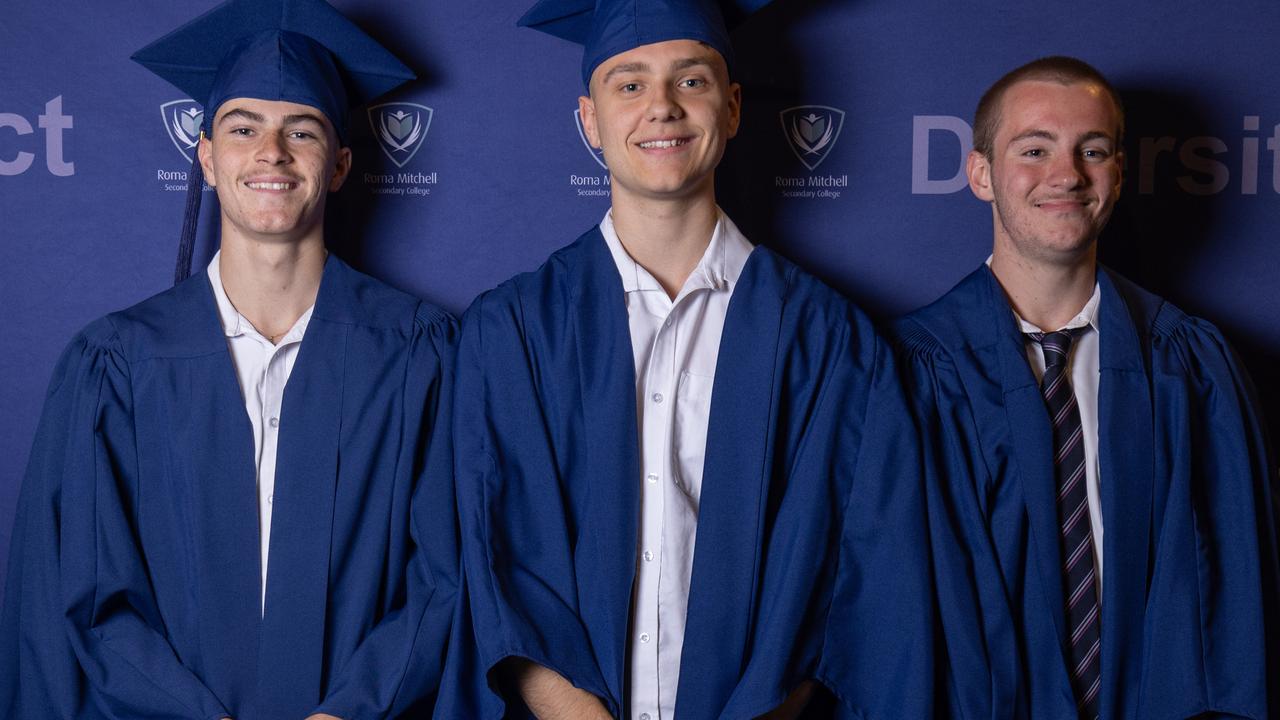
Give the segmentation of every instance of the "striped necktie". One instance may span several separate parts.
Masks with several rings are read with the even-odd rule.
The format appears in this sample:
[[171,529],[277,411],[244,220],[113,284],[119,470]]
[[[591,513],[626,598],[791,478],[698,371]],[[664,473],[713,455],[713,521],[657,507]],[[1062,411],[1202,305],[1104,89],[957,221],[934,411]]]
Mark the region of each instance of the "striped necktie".
[[1066,654],[1071,682],[1081,720],[1094,720],[1099,715],[1100,665],[1100,608],[1096,586],[1094,547],[1085,478],[1085,459],[1082,422],[1069,376],[1068,358],[1072,341],[1085,328],[1077,328],[1048,333],[1028,333],[1029,337],[1042,345],[1046,368],[1040,385],[1053,428],[1057,505],[1063,565],[1065,611],[1069,641]]

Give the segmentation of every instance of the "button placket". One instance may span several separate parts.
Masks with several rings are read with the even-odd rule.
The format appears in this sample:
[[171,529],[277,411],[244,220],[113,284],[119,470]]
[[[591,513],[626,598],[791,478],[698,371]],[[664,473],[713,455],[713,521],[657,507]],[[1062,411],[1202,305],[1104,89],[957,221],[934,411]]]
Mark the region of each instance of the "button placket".
[[642,416],[641,438],[644,478],[642,485],[642,525],[640,543],[640,562],[638,566],[634,642],[637,646],[633,654],[636,701],[646,712],[632,717],[656,718],[659,687],[660,612],[661,546],[664,529],[665,484],[658,481],[670,472],[667,455],[673,408],[673,357],[670,306],[668,316],[658,328],[651,342],[648,363],[643,376],[644,387],[641,396],[647,401]]
[[285,346],[281,345],[274,348],[268,362],[265,380],[264,397],[264,414],[267,420],[266,425],[273,430],[277,430],[279,426],[282,394],[282,379],[284,367],[284,355],[283,350]]
[[[714,353],[723,317],[711,317],[715,337],[694,347],[683,347],[691,331],[700,340],[704,299],[722,282],[710,268],[694,271],[674,301],[637,265],[637,288],[627,288],[627,302],[635,360],[640,469],[640,521],[634,559],[636,572],[628,647],[630,670],[630,720],[660,720],[673,701],[679,670],[681,639],[684,633],[682,605],[688,579],[687,558],[681,553],[690,530],[682,489],[684,461],[677,435],[686,416],[685,391],[680,383],[682,370],[703,370],[706,352]],[[691,401],[695,418],[706,419],[700,396]],[[714,356],[710,369],[699,377],[714,373]],[[677,312],[691,315],[686,322]]]

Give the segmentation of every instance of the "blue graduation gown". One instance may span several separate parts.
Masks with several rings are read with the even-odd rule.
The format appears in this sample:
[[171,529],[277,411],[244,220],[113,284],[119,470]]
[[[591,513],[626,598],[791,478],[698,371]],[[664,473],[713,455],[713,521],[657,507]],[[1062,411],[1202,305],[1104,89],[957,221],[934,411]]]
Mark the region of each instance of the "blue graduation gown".
[[[1274,462],[1269,452],[1249,380],[1216,328],[1100,268],[1099,460],[1105,558],[1102,606],[1101,718],[1278,717],[1280,712]],[[923,416],[944,430],[934,449],[943,462],[945,479],[931,487],[931,503],[948,508],[955,531],[965,539],[963,566],[953,563],[959,553],[939,557],[942,595],[957,600],[943,611],[951,665],[987,665],[994,684],[988,688],[958,683],[975,715],[991,717],[1069,718],[1075,708],[1064,658],[1065,622],[1049,419],[1009,305],[995,277],[984,265],[936,302],[907,316],[896,325]]]
[[73,340],[57,365],[23,485],[0,629],[0,715],[21,720],[76,718],[283,719],[321,711],[352,719],[428,712],[438,684],[459,583],[448,423],[457,324],[447,314],[359,273],[333,256],[326,263],[317,302],[283,398],[265,611],[262,607],[253,436],[206,273],[137,305],[94,322]]
[[[765,248],[756,247],[744,267],[728,308],[713,387],[693,571],[676,706],[683,718],[750,718],[774,708],[805,679],[817,678],[840,697],[847,713],[892,707],[886,718],[913,702],[928,702],[932,661],[931,602],[920,476],[912,431],[894,433],[908,423],[889,349],[862,314],[835,293]],[[459,359],[455,442],[460,519],[474,649],[470,705],[451,707],[449,717],[522,717],[524,707],[505,707],[495,666],[507,657],[523,657],[547,667],[600,698],[614,717],[626,712],[627,637],[638,540],[640,488],[634,364],[622,283],[602,235],[594,228],[533,272],[519,276],[478,298],[464,317]],[[841,616],[837,629],[827,632],[827,613]]]

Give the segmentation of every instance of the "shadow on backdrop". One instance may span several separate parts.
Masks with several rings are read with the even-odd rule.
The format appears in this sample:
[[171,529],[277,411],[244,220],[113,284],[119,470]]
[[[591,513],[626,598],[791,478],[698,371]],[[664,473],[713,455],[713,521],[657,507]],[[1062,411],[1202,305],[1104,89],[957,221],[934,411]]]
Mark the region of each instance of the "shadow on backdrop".
[[[798,259],[790,250],[798,228],[789,227],[780,220],[780,206],[784,201],[769,182],[761,182],[760,174],[795,163],[790,146],[775,141],[779,128],[780,109],[802,104],[809,95],[803,57],[794,44],[796,33],[792,31],[804,18],[829,6],[839,4],[839,0],[793,0],[786,3],[772,3],[754,14],[733,32],[737,80],[742,84],[743,111],[739,134],[730,141],[716,175],[717,201],[748,238],[792,260]],[[836,699],[822,687],[813,697],[803,714],[802,718],[826,718],[834,712]],[[818,267],[801,262],[804,269],[856,299],[866,311],[874,313],[849,287],[843,287]]]
[[[886,317],[869,294],[864,294],[811,263],[805,263],[794,251],[797,230],[781,220],[781,204],[787,201],[774,190],[772,179],[774,170],[798,165],[790,146],[776,141],[782,109],[804,104],[814,93],[809,81],[815,68],[805,66],[805,56],[796,45],[797,29],[827,8],[848,5],[838,0],[795,0],[764,7],[733,32],[738,79],[743,89],[743,116],[738,136],[730,142],[717,173],[718,202],[749,239],[797,262],[807,271],[854,299],[862,309],[880,320]],[[858,108],[844,107],[848,115],[855,115]]]
[[[339,192],[331,195],[326,210],[326,246],[353,267],[363,272],[377,276],[378,257],[387,250],[379,244],[384,238],[369,229],[378,225],[372,221],[377,215],[390,212],[384,201],[380,203],[377,195],[367,192],[360,179],[366,173],[395,173],[401,169],[388,160],[374,135],[367,106],[353,109],[350,120],[353,163],[350,177]],[[445,59],[433,55],[431,43],[405,41],[400,19],[387,7],[378,8],[365,6],[346,11],[353,21],[384,45],[417,75],[418,79],[372,101],[374,106],[395,102],[401,98],[413,97],[442,84],[445,77],[435,69],[449,67]],[[415,290],[415,294],[438,306],[442,306],[442,299]],[[432,147],[428,142],[417,152],[421,158],[430,158]],[[404,232],[415,232],[413,228],[404,228]]]
[[1147,289],[1171,301],[1186,312],[1210,320],[1222,330],[1240,356],[1257,388],[1273,444],[1280,435],[1280,382],[1274,369],[1280,361],[1280,355],[1257,339],[1257,330],[1233,324],[1197,303],[1194,283],[1187,281],[1207,261],[1221,243],[1228,241],[1230,199],[1215,186],[1226,178],[1215,176],[1209,163],[1198,169],[1179,159],[1174,139],[1213,136],[1217,125],[1209,119],[1208,102],[1179,91],[1167,90],[1154,83],[1140,87],[1120,88],[1126,111],[1126,175],[1122,198],[1100,240],[1099,252],[1101,261]]

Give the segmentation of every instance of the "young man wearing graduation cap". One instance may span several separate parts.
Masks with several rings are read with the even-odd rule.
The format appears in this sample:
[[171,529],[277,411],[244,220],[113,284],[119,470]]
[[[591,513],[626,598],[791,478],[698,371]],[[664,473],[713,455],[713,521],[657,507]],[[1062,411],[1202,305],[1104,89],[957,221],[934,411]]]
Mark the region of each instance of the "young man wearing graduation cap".
[[967,159],[969,185],[977,197],[992,204],[994,243],[991,259],[939,300],[902,320],[896,329],[912,358],[918,398],[946,425],[949,480],[935,487],[963,526],[974,555],[968,568],[983,621],[947,622],[948,645],[985,648],[995,681],[991,705],[1008,717],[1101,718],[1280,717],[1274,458],[1268,450],[1250,382],[1219,331],[1096,264],[1097,240],[1121,191],[1123,112],[1118,94],[1097,70],[1076,59],[1052,56],[1009,72],[983,96],[975,120],[975,149]]
[[355,271],[325,251],[323,221],[327,194],[340,186],[350,168],[348,110],[414,77],[393,55],[321,0],[231,0],[139,52],[135,59],[207,104],[191,192],[199,198],[202,173],[219,194],[222,247],[204,272],[186,280],[197,203],[191,203],[176,287],[88,326],[67,348],[55,372],[22,491],[0,633],[0,707],[5,718],[378,718],[429,714],[438,683],[458,585],[448,420],[455,324],[445,313]]
[[[818,681],[837,693],[843,708],[866,717],[922,716],[931,700],[930,594],[916,453],[886,348],[861,313],[828,288],[764,247],[753,247],[715,204],[714,171],[740,120],[741,89],[730,77],[732,60],[725,19],[748,9],[707,1],[543,1],[521,23],[585,45],[581,113],[587,138],[602,150],[611,175],[612,207],[601,222],[535,270],[480,296],[464,317],[457,394],[469,399],[456,418],[455,438],[464,560],[476,646],[473,706],[453,711],[465,717],[625,718],[798,717]],[[840,617],[839,629],[828,632],[827,614]]]

